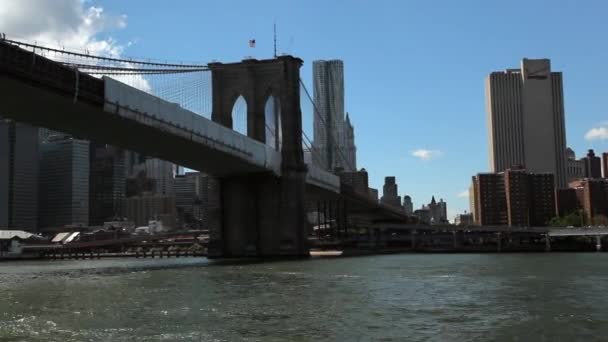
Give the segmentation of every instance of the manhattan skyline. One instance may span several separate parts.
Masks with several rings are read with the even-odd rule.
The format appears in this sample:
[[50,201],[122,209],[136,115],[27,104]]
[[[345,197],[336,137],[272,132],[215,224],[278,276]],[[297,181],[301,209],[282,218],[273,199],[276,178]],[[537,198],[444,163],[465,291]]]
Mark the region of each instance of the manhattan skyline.
[[[581,157],[590,147],[601,153],[607,149],[606,140],[585,138],[608,137],[604,102],[605,80],[608,72],[602,65],[608,54],[608,49],[598,44],[607,28],[602,16],[608,6],[596,0],[582,9],[573,3],[556,5],[550,1],[514,1],[504,5],[473,1],[457,4],[445,1],[429,3],[420,1],[405,4],[386,2],[375,3],[373,7],[362,2],[348,3],[348,16],[343,11],[347,2],[295,4],[270,1],[263,4],[239,2],[235,5],[184,1],[178,6],[161,3],[141,5],[116,1],[76,1],[72,12],[49,4],[49,8],[29,7],[30,1],[13,2],[8,7],[21,6],[22,11],[0,10],[0,31],[12,37],[32,39],[51,44],[61,41],[68,47],[98,46],[108,44],[100,51],[172,60],[221,61],[238,61],[247,56],[258,58],[272,58],[272,23],[276,20],[278,31],[278,52],[292,54],[305,60],[301,78],[308,85],[312,85],[312,61],[316,59],[343,59],[345,69],[345,111],[349,112],[357,133],[358,164],[369,172],[371,188],[381,188],[385,176],[397,176],[400,194],[412,196],[415,208],[429,201],[432,195],[444,198],[450,205],[449,219],[468,208],[468,199],[463,196],[472,174],[489,170],[484,91],[484,79],[490,72],[515,67],[522,58],[550,58],[553,70],[563,71],[567,144]],[[39,20],[39,25],[31,25],[26,17],[56,18],[62,24],[44,24],[53,20]],[[248,39],[256,39],[256,48],[248,48]],[[316,11],[322,3],[324,11]]]

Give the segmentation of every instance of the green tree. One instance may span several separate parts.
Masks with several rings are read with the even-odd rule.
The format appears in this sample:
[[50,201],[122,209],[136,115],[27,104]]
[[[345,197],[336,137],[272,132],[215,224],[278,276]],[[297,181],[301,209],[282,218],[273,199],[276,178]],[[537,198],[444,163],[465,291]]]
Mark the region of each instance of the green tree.
[[580,227],[582,224],[582,218],[580,214],[578,213],[571,213],[562,217],[555,217],[550,220],[547,224],[548,226],[557,227]]

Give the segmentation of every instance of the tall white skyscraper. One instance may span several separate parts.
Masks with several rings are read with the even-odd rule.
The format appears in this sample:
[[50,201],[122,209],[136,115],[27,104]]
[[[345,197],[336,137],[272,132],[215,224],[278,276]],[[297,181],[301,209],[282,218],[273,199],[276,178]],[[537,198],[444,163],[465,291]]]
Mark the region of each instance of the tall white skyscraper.
[[39,156],[38,128],[24,124],[0,118],[0,227],[7,227],[35,232],[38,227],[38,206],[39,198],[38,194]]
[[562,76],[561,72],[551,72],[550,59],[523,59],[520,69],[508,69],[503,72],[492,72],[486,79],[486,94],[490,155],[490,167],[492,172],[500,172],[515,166],[524,166],[530,173],[551,173],[555,175],[556,185],[559,189],[566,187],[566,142],[565,133]]
[[354,146],[354,131],[349,118],[345,119],[344,102],[344,69],[342,60],[319,60],[313,62],[314,96],[314,101],[317,112],[314,117],[314,150],[320,154],[320,158],[314,159],[322,167],[330,170],[341,169],[345,171],[356,171],[356,159],[353,155],[356,151]]

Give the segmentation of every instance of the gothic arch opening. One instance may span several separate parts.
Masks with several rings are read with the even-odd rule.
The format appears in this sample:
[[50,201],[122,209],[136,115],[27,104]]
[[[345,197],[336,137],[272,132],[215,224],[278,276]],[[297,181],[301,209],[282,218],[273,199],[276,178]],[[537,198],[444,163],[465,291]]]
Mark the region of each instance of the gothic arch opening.
[[232,110],[232,129],[244,135],[248,135],[247,124],[247,103],[244,97],[241,94],[235,101]]
[[267,145],[277,150],[281,150],[282,142],[282,131],[280,109],[280,104],[279,99],[271,95],[270,95],[267,100],[264,107],[265,113],[265,140]]

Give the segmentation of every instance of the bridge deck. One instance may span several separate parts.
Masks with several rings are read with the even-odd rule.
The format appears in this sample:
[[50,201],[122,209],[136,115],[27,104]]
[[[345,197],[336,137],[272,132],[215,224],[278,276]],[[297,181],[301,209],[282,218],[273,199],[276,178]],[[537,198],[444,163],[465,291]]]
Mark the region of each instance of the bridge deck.
[[[266,145],[164,100],[109,78],[99,79],[0,40],[0,102],[2,106],[2,116],[19,121],[68,133],[76,137],[102,142],[137,151],[216,176],[224,176],[262,172],[271,172],[280,176],[281,154]],[[307,179],[308,184],[336,193],[340,190],[339,177],[311,166]]]

